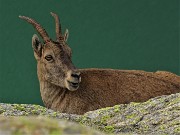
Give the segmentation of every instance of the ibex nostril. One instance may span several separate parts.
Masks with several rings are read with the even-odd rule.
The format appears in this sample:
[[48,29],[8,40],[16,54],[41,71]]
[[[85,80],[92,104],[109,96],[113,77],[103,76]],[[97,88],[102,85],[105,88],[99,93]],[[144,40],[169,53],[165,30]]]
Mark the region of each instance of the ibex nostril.
[[76,74],[71,74],[72,77],[77,78],[79,79],[80,75]]

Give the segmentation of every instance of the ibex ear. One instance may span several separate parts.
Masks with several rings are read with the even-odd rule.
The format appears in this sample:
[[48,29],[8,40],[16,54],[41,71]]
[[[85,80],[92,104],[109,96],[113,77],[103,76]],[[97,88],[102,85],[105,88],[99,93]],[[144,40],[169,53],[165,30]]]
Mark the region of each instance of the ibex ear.
[[69,36],[69,32],[67,28],[64,35],[64,41],[67,42]]
[[42,54],[42,45],[37,35],[35,33],[32,38],[32,46],[34,51],[34,55],[37,60],[40,59],[40,58]]

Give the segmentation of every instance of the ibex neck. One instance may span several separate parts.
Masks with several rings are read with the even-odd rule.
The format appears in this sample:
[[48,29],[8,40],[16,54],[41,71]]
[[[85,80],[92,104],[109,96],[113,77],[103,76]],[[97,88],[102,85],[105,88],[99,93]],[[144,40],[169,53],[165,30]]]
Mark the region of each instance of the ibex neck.
[[40,90],[42,99],[44,103],[47,108],[56,109],[57,109],[57,106],[59,106],[61,102],[64,98],[67,91],[66,90],[66,89],[60,87],[50,83],[46,81],[40,81]]

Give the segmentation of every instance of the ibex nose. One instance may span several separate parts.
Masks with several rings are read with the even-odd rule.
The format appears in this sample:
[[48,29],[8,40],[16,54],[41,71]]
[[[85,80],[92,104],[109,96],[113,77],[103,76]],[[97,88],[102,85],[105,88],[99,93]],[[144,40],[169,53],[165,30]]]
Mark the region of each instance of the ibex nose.
[[71,78],[72,77],[79,79],[80,77],[80,72],[72,72],[71,74]]

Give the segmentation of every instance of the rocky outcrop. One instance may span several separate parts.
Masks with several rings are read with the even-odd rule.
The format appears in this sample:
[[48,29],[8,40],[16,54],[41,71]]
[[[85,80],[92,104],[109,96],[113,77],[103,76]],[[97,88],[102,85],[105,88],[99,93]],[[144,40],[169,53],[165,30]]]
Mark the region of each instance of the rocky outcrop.
[[94,130],[76,123],[70,122],[63,120],[59,120],[51,119],[44,117],[39,117],[40,116],[36,117],[0,117],[0,135],[82,135],[80,134],[87,135],[102,135],[104,134]]
[[86,125],[92,126],[104,131],[108,132],[119,133],[123,132],[124,133],[150,134],[180,134],[180,94],[175,94],[168,96],[164,96],[151,99],[146,102],[142,103],[134,103],[118,105],[113,107],[102,109],[87,113],[82,117],[80,122]]
[[[56,123],[62,121],[58,119],[64,119],[80,123],[77,127],[79,126],[83,129],[81,125],[89,126],[107,133],[140,134],[180,134],[180,93],[176,93],[178,94],[173,94],[168,96],[164,96],[153,98],[145,102],[141,103],[134,103],[117,105],[113,107],[110,107],[88,112],[81,116],[80,115],[64,114],[60,113],[50,110],[38,105],[14,104],[6,104],[0,103],[0,111],[1,117],[0,121],[9,121],[11,124],[14,119],[16,120],[20,118],[8,118],[3,116],[42,116],[46,116],[57,119],[51,121],[56,121]],[[25,118],[25,121],[35,121],[36,118],[30,119],[32,118]],[[58,129],[61,129],[60,125],[55,127]],[[0,124],[0,128],[5,124]],[[91,130],[84,129],[88,132]],[[26,125],[29,122],[25,122]],[[46,123],[46,120],[43,122]],[[47,124],[48,126],[48,121]],[[61,124],[64,125],[66,124]],[[73,127],[75,126],[70,126]],[[88,127],[83,127],[86,128]]]

